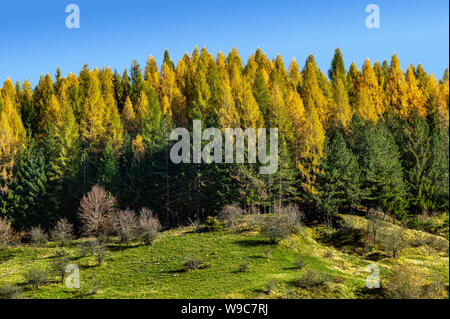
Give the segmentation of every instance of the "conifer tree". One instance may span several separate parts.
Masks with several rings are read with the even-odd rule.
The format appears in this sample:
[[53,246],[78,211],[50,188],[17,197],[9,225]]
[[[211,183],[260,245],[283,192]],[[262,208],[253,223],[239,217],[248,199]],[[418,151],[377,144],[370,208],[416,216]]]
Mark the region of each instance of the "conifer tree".
[[347,87],[347,74],[344,63],[342,54],[339,48],[338,47],[335,51],[331,65],[331,67],[329,71],[328,70],[328,75],[334,87],[335,86],[336,87],[338,83],[339,78],[345,86],[343,87]]
[[12,169],[19,151],[24,146],[25,142],[26,132],[17,110],[12,103],[9,96],[3,97],[0,94],[0,183],[0,191],[4,191],[7,188],[5,183],[12,177]]
[[359,83],[361,74],[359,70],[357,69],[356,65],[353,61],[352,63],[347,74],[347,80],[348,92],[350,103],[354,107],[357,95],[358,90],[357,90]]
[[322,90],[319,85],[318,74],[318,69],[315,61],[313,55],[310,55],[306,61],[305,66],[302,72],[302,83],[301,94],[303,101],[310,101],[312,102],[321,122],[322,126],[326,126],[329,118],[328,102]]
[[367,119],[369,119],[376,123],[379,117],[383,115],[385,111],[384,109],[382,88],[378,84],[377,76],[372,67],[369,59],[366,60],[363,66],[362,72],[357,88],[357,93],[355,103],[356,111],[362,116]]
[[404,115],[408,114],[407,95],[407,86],[405,81],[403,72],[400,68],[400,63],[396,54],[394,54],[392,58],[391,63],[389,70],[388,77],[386,85],[387,107],[396,110],[400,114]]
[[405,210],[407,203],[405,199],[406,193],[406,188],[403,181],[403,173],[400,160],[400,154],[392,134],[387,128],[383,121],[379,121],[376,125],[371,121],[365,120],[357,115],[355,115],[352,120],[350,140],[350,145],[353,153],[357,155],[362,176],[361,180],[362,204],[366,207],[381,208],[388,212],[395,213],[398,218],[405,218]]
[[160,76],[158,68],[155,60],[153,56],[149,56],[144,72],[144,78],[147,83],[157,92],[159,91],[160,83]]
[[405,79],[406,85],[406,107],[402,110],[401,115],[407,117],[411,114],[413,109],[416,109],[419,115],[423,117],[426,115],[426,109],[425,105],[426,99],[421,90],[419,89],[418,82],[415,75],[415,71],[412,65],[410,65],[406,73]]
[[317,198],[323,212],[328,215],[335,216],[341,207],[345,206],[348,208],[359,204],[361,196],[360,184],[361,176],[357,159],[356,157],[348,147],[345,138],[339,129],[328,135],[325,151],[325,155],[321,163],[320,172],[316,181],[319,194]]
[[135,136],[137,133],[138,126],[137,124],[136,117],[132,103],[129,97],[127,97],[123,110],[121,115],[122,121],[126,130],[130,136]]
[[6,195],[1,197],[0,202],[0,215],[2,213],[13,222],[14,228],[22,230],[40,224],[45,227],[51,223],[51,216],[49,216],[48,202],[46,189],[47,187],[47,181],[45,159],[42,153],[41,154],[33,140],[29,140],[27,147],[21,150],[19,159],[14,168],[15,179],[11,183]]

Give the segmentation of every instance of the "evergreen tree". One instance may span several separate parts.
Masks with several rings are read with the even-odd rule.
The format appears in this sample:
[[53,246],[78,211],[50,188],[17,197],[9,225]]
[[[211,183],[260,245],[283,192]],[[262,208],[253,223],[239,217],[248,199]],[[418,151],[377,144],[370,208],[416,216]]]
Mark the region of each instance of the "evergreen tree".
[[320,172],[316,181],[318,192],[318,201],[322,211],[326,214],[331,216],[335,216],[341,207],[345,206],[351,208],[360,203],[361,195],[361,175],[358,163],[357,158],[349,148],[343,135],[339,129],[328,135],[325,151],[326,154],[323,159],[320,166]]
[[362,203],[365,207],[381,208],[388,212],[395,213],[397,217],[401,218],[405,217],[405,210],[407,202],[405,201],[406,189],[404,183],[399,151],[392,134],[388,130],[384,122],[381,121],[376,125],[355,115],[352,120],[350,140],[351,149],[357,157],[361,172],[361,189],[363,194]]

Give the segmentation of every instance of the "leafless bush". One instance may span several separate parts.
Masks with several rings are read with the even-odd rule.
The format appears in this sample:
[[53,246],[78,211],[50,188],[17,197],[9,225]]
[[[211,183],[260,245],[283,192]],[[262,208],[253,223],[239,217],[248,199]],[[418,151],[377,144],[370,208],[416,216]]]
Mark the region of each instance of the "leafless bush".
[[188,217],[188,220],[190,224],[193,229],[194,232],[198,232],[199,231],[201,226],[201,222],[199,218],[192,219]]
[[161,226],[159,221],[157,217],[153,215],[153,213],[150,209],[146,208],[141,208],[139,215],[138,224],[138,237],[144,244],[149,245],[156,239],[160,230]]
[[218,219],[221,221],[224,226],[228,228],[232,228],[236,226],[239,220],[242,216],[243,214],[243,210],[239,207],[236,205],[227,205],[222,208],[218,215]]
[[289,204],[285,206],[281,206],[277,205],[274,208],[274,212],[277,214],[285,215],[290,221],[290,223],[294,226],[292,227],[297,227],[302,224],[304,217],[304,213],[299,210],[297,205],[293,204]]
[[38,268],[33,268],[24,274],[24,278],[27,284],[29,284],[36,289],[39,289],[40,286],[48,282],[48,275],[46,271]]
[[431,284],[428,285],[424,287],[424,294],[425,298],[430,299],[439,299],[444,297],[445,299],[445,285],[440,276],[439,273],[436,273]]
[[14,240],[14,232],[11,225],[11,224],[12,223],[5,218],[1,218],[0,216],[0,246],[4,245],[5,246],[10,244],[15,241]]
[[237,271],[242,272],[247,272],[249,271],[249,267],[248,264],[242,264],[239,266],[239,270]]
[[267,295],[271,295],[272,292],[275,288],[276,290],[276,284],[275,280],[271,279],[273,280],[270,280],[266,286],[266,290],[265,291]]
[[263,249],[264,256],[268,259],[270,258],[271,253],[271,249],[267,247]]
[[405,231],[403,227],[400,227],[393,229],[385,236],[384,241],[385,250],[391,253],[393,258],[396,258],[399,251],[405,246],[404,235],[404,231]]
[[70,259],[66,256],[67,257],[62,257],[54,259],[51,266],[54,273],[61,278],[61,282],[63,282],[65,277],[66,272],[66,268],[69,263],[70,263]]
[[83,258],[89,255],[93,256],[95,253],[96,248],[99,244],[100,246],[100,242],[94,239],[95,240],[89,240],[85,242],[80,243],[78,246],[78,253],[80,258]]
[[41,246],[46,243],[48,239],[48,234],[39,226],[35,226],[37,227],[32,227],[29,232],[29,236],[31,243],[37,246]]
[[67,219],[63,218],[57,222],[55,226],[51,231],[50,235],[52,240],[55,241],[59,242],[61,246],[63,246],[69,241],[73,238],[73,225],[68,222]]
[[369,210],[366,216],[368,220],[367,230],[371,236],[374,244],[375,242],[376,244],[377,235],[378,231],[383,227],[384,223],[385,214],[384,213],[381,209],[369,209]]
[[79,217],[83,225],[83,229],[86,235],[90,235],[103,240],[107,239],[111,231],[112,215],[116,206],[116,199],[108,194],[104,188],[98,185],[94,185],[90,191],[85,195],[83,197],[80,203],[79,212]]
[[325,286],[332,281],[328,275],[320,271],[307,269],[303,276],[298,280],[297,279],[296,285],[300,288],[305,288],[320,287]]
[[183,263],[183,267],[185,271],[194,270],[207,267],[207,264],[201,259],[195,256],[188,258],[184,264]]
[[303,269],[306,265],[307,264],[303,257],[301,256],[299,256],[296,262],[296,268],[301,269]]
[[22,289],[19,287],[9,285],[5,285],[5,286],[0,287],[0,299],[21,299],[23,298]]
[[106,246],[103,243],[99,242],[97,243],[99,244],[94,247],[93,255],[95,259],[97,262],[98,266],[101,266],[104,262],[106,259],[108,255],[108,250]]
[[278,208],[278,212],[271,216],[266,216],[261,229],[261,235],[269,238],[272,243],[277,243],[281,240],[289,236],[294,232],[298,231],[302,217],[301,212],[294,206],[289,205],[284,207]]
[[130,241],[134,240],[136,237],[138,229],[138,221],[135,212],[131,210],[128,209],[124,210],[119,210],[115,213],[114,218],[114,229],[116,233],[119,237],[121,242],[128,245]]
[[404,265],[395,267],[388,281],[387,288],[391,295],[395,299],[417,299],[421,297],[422,291],[422,281],[416,270],[409,266]]
[[53,255],[54,258],[66,258],[70,256],[70,253],[66,250],[62,248],[58,248],[60,249],[56,249]]

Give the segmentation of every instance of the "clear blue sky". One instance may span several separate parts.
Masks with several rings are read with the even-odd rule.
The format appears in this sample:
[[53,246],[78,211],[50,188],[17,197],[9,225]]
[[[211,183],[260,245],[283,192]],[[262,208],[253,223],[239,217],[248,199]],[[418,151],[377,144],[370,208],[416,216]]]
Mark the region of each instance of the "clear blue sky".
[[[372,61],[390,59],[393,53],[397,53],[404,69],[410,64],[422,63],[425,69],[440,78],[448,65],[449,55],[449,4],[447,0],[369,0],[337,1],[311,0],[305,1],[295,0],[195,1],[130,0],[124,1],[84,0],[16,1],[2,1],[0,8],[0,78],[1,84],[8,76],[14,81],[29,79],[35,86],[40,75],[47,72],[54,76],[56,68],[60,66],[64,76],[71,72],[79,72],[84,64],[88,63],[91,68],[106,66],[122,71],[136,58],[143,68],[150,53],[161,63],[164,50],[168,49],[173,60],[177,62],[185,52],[191,53],[195,46],[205,46],[214,55],[221,51],[227,54],[236,45],[244,62],[259,47],[272,58],[281,53],[287,66],[294,56],[302,67],[307,56],[312,53],[322,71],[328,70],[335,47],[341,47],[347,68],[353,60],[359,68],[368,56]],[[379,4],[381,14],[381,29],[367,29],[365,25],[366,16],[365,7],[371,3]],[[65,7],[72,2],[79,5],[81,13],[81,29],[67,29]]]

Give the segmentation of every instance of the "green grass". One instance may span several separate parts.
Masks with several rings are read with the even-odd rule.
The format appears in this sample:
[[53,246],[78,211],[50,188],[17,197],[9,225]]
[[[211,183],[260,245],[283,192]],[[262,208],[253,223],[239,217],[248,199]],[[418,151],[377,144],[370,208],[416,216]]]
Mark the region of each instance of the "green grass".
[[[50,282],[37,290],[32,289],[24,283],[23,274],[28,270],[35,267],[50,269],[53,254],[56,249],[56,243],[49,243],[43,248],[28,246],[0,248],[0,286],[7,284],[24,287],[24,295],[28,298],[288,298],[362,298],[367,297],[364,293],[365,278],[369,275],[364,269],[373,262],[380,266],[382,279],[389,275],[392,266],[405,263],[415,265],[431,280],[433,274],[438,271],[448,287],[448,253],[423,246],[405,248],[395,260],[388,257],[374,262],[355,252],[349,247],[344,249],[324,240],[322,228],[307,228],[276,245],[270,244],[255,231],[249,231],[242,227],[237,230],[206,233],[194,233],[191,228],[185,227],[164,232],[151,246],[110,244],[108,257],[103,265],[98,266],[92,257],[79,258],[77,246],[81,240],[75,241],[65,247],[70,253],[72,262],[80,267],[81,279],[81,289],[68,289],[54,276]],[[326,287],[306,289],[297,288],[294,283],[308,269],[320,271],[332,278]],[[203,260],[209,267],[201,269],[184,271],[183,264],[190,257],[194,256]],[[352,219],[356,227],[364,227],[364,219],[354,216],[344,216]],[[276,287],[269,296],[265,291],[267,284],[272,280],[276,281]],[[306,262],[306,266],[301,270],[294,267],[300,255]],[[239,272],[240,264],[248,264],[249,271]],[[414,236],[423,235],[422,232],[408,231],[408,235]],[[270,257],[266,258],[264,250],[270,248]],[[96,293],[91,292],[98,289]]]

